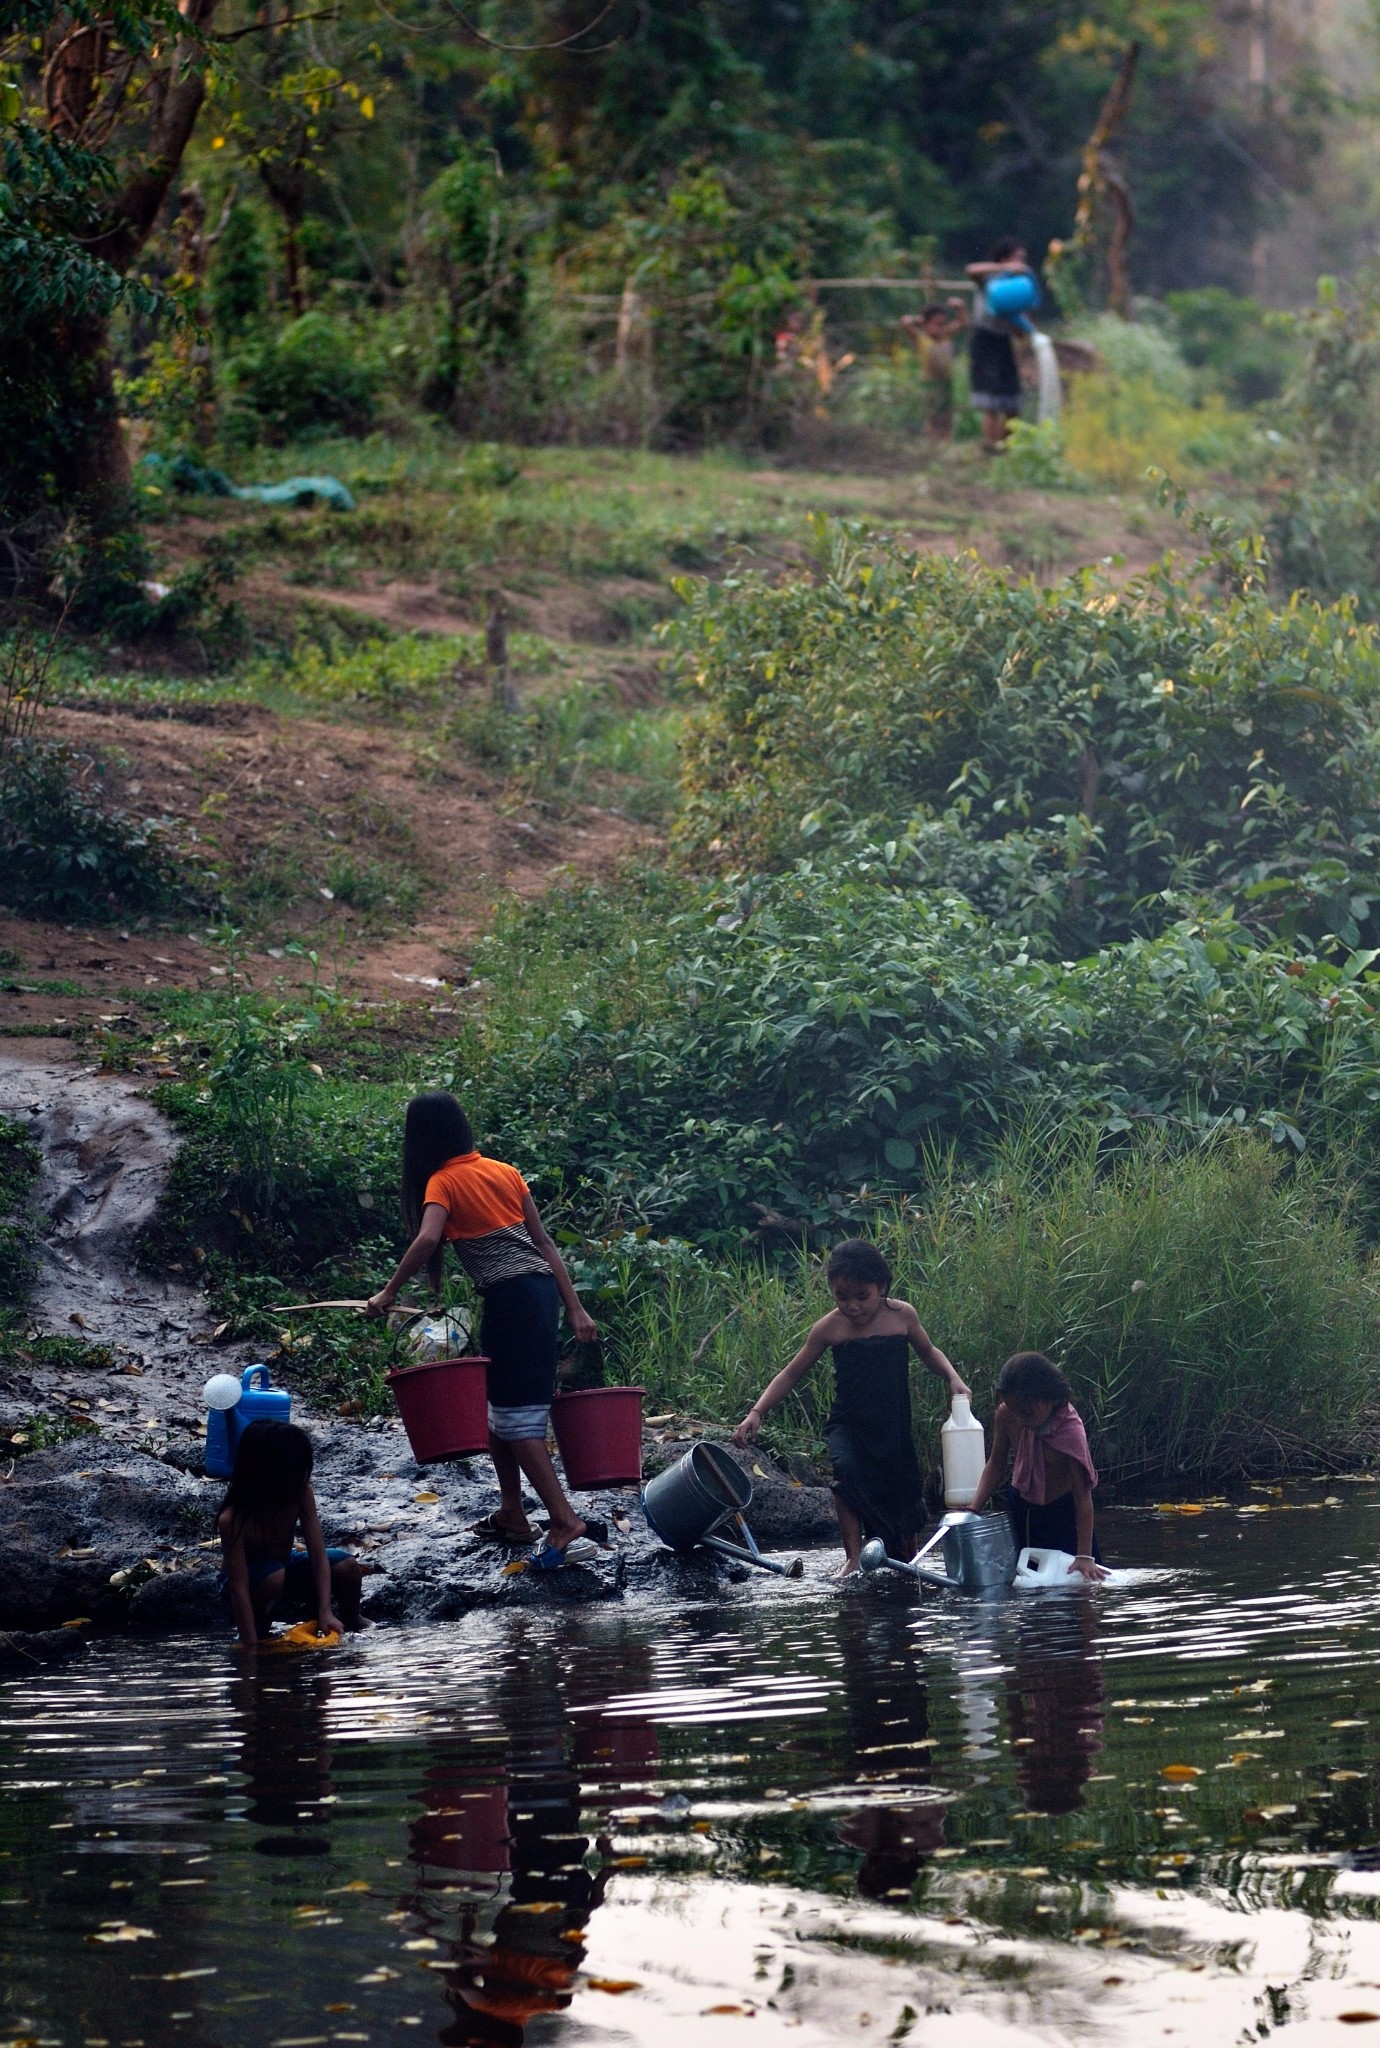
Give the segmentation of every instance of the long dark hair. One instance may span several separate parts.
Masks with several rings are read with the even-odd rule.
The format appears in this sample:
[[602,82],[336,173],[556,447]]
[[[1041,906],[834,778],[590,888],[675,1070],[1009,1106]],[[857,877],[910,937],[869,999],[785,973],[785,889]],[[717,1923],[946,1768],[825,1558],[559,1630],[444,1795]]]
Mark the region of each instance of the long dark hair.
[[989,261],[1001,263],[1011,260],[1025,245],[1021,238],[1013,235],[1005,235],[997,239],[991,247]]
[[1062,1370],[1042,1353],[1028,1351],[1015,1354],[1004,1363],[999,1377],[998,1392],[1001,1397],[1022,1400],[1048,1401],[1059,1407],[1070,1404],[1073,1398],[1073,1391]]
[[[430,1091],[414,1097],[406,1107],[402,1171],[402,1215],[405,1228],[413,1238],[420,1227],[427,1181],[450,1160],[475,1150],[472,1128],[466,1113],[454,1095],[446,1091]],[[443,1247],[428,1261],[427,1270],[432,1289],[440,1289],[443,1268]]]
[[825,1269],[826,1281],[847,1280],[860,1286],[875,1285],[888,1299],[892,1278],[891,1268],[878,1247],[867,1239],[849,1239],[836,1244],[829,1253]]
[[300,1499],[313,1471],[314,1456],[312,1442],[304,1430],[291,1423],[262,1419],[247,1424],[239,1439],[233,1473],[217,1514],[231,1513],[233,1530],[250,1523],[264,1521]]

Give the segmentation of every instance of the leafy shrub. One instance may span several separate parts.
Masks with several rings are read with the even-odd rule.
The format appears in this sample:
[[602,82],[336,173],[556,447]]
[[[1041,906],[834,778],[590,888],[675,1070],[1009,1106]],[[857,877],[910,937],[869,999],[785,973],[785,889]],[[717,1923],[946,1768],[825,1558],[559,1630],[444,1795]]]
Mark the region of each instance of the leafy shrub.
[[67,748],[31,740],[11,745],[0,757],[0,854],[4,900],[25,914],[103,919],[132,912],[167,913],[205,906],[213,894],[210,877],[192,867],[163,820],[135,817],[97,803],[90,789],[95,765]]
[[[696,857],[761,865],[866,821],[900,837],[909,821],[953,813],[957,829],[977,845],[1019,834],[1013,865],[1037,876],[1042,892],[1061,874],[1066,948],[1163,921],[1166,889],[1203,888],[1279,928],[1338,933],[1354,945],[1372,925],[1372,903],[1380,898],[1373,814],[1379,792],[1374,731],[1380,648],[1349,612],[1299,602],[1277,612],[1254,583],[1213,611],[1165,567],[1117,592],[1083,573],[1048,591],[1012,580],[975,562],[912,556],[846,527],[825,534],[818,580],[774,585],[752,579],[682,590],[689,606],[677,639],[703,708],[689,732],[682,841]],[[1029,833],[1043,835],[1044,857],[1033,862]]]
[[1127,321],[1108,311],[1079,325],[1079,336],[1091,343],[1111,377],[1123,382],[1141,382],[1151,385],[1164,397],[1187,406],[1195,396],[1193,375],[1172,334],[1153,321]]
[[1085,488],[1085,480],[1071,469],[1064,456],[1063,437],[1059,424],[1053,420],[1034,422],[1018,419],[1011,422],[994,475],[996,480],[1030,488],[1075,490]]
[[234,359],[227,367],[235,388],[257,416],[270,439],[280,442],[318,431],[333,430],[349,434],[364,434],[372,419],[380,380],[378,372],[348,328],[322,312],[309,312],[288,325],[263,345]]
[[913,349],[868,361],[846,377],[838,409],[840,417],[851,424],[889,432],[920,436],[929,432],[934,414],[934,387]]
[[1147,468],[1158,467],[1181,473],[1229,468],[1241,475],[1258,462],[1256,431],[1248,415],[1233,411],[1216,392],[1199,393],[1194,376],[1169,335],[1149,323],[1127,323],[1107,313],[1079,331],[1096,346],[1105,367],[1070,381],[1062,426],[1064,452],[1071,467],[1084,477],[1127,490],[1142,485]]
[[1297,321],[1306,348],[1303,366],[1290,395],[1293,477],[1269,529],[1274,570],[1285,589],[1306,589],[1323,600],[1352,595],[1363,617],[1380,616],[1380,336],[1380,280],[1346,293],[1331,279],[1320,282],[1317,306]]
[[462,148],[457,160],[434,181],[424,198],[421,237],[421,281],[442,315],[423,396],[436,410],[465,409],[495,398],[494,383],[520,375],[528,315],[528,225],[497,168],[492,149],[477,145]]
[[1165,302],[1173,318],[1176,341],[1183,359],[1228,400],[1243,407],[1278,398],[1298,364],[1298,348],[1281,316],[1269,313],[1250,298],[1238,297],[1220,286],[1168,293]]

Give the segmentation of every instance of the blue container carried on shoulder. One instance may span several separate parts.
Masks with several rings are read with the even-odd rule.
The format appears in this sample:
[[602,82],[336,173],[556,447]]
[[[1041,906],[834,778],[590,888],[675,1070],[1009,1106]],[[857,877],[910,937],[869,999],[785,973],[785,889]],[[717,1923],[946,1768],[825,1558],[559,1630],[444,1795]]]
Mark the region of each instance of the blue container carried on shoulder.
[[996,317],[1016,321],[1036,308],[1041,300],[1040,286],[1034,276],[1027,272],[1011,272],[989,278],[983,286],[988,309]]
[[255,1364],[244,1369],[239,1400],[231,1408],[209,1410],[207,1421],[204,1468],[208,1476],[229,1479],[232,1475],[240,1438],[247,1424],[259,1420],[289,1422],[291,1418],[291,1393],[286,1389],[273,1387],[267,1364]]

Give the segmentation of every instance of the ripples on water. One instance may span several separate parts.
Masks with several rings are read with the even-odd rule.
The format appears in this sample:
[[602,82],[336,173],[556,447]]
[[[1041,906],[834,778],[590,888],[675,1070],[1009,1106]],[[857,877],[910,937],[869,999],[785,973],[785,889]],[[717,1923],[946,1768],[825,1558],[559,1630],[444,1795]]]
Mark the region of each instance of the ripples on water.
[[1380,1725],[1380,1492],[1348,1487],[1342,1506],[1257,1516],[1108,1514],[1103,1539],[1132,1575],[1095,1596],[1041,1593],[981,1608],[910,1593],[899,1579],[838,1596],[818,1573],[797,1586],[757,1579],[722,1604],[486,1615],[436,1629],[380,1630],[335,1654],[239,1668],[222,1640],[98,1644],[81,1666],[0,1686],[0,2043],[216,2048],[347,2042],[703,2044],[753,2018],[752,2041],[1022,2043],[1077,2036],[1114,2043],[1339,2039],[1338,2020],[1380,2014],[1380,1872],[1372,1768]]

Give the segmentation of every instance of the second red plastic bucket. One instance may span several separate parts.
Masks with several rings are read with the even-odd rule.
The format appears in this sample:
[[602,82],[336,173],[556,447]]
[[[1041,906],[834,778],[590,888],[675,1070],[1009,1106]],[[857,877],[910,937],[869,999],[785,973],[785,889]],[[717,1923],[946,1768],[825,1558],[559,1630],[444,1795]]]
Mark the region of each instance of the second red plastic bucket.
[[487,1401],[487,1359],[478,1355],[426,1362],[389,1373],[388,1379],[416,1461],[425,1464],[484,1451],[488,1444]]
[[634,1387],[607,1387],[560,1393],[552,1403],[552,1420],[568,1487],[577,1488],[640,1484],[643,1389]]

